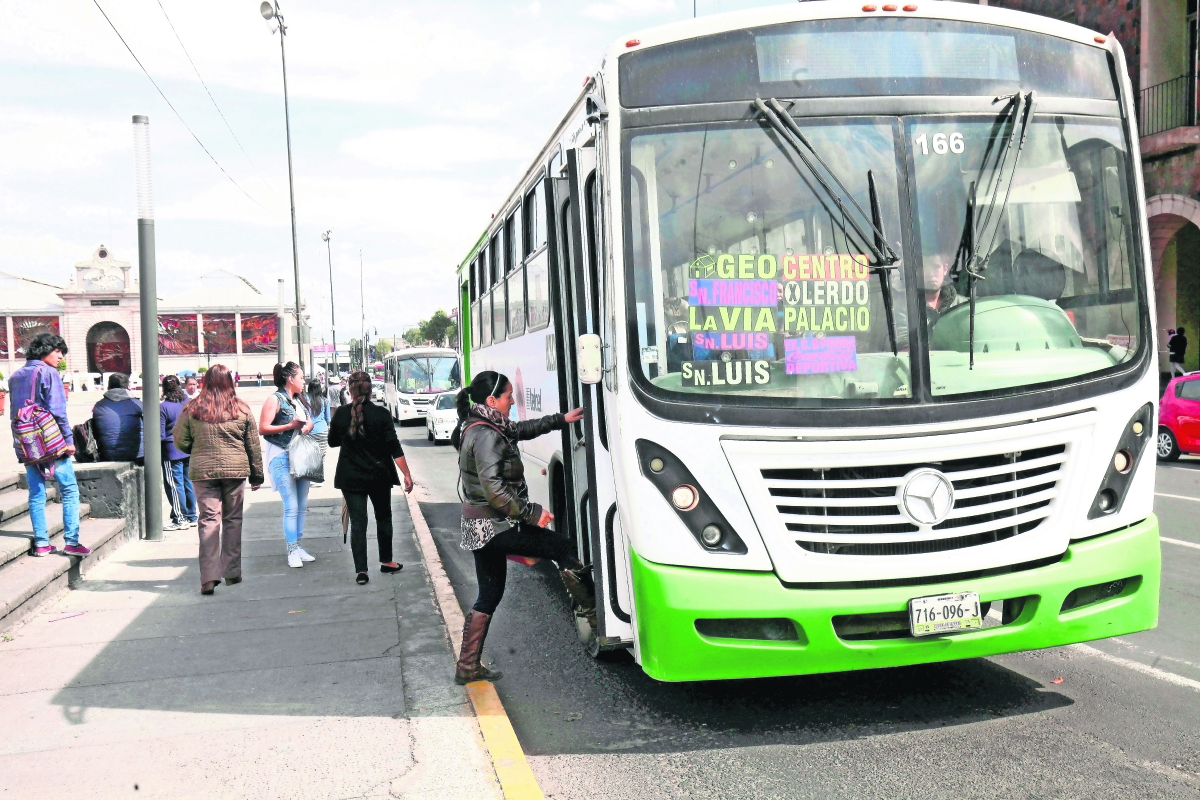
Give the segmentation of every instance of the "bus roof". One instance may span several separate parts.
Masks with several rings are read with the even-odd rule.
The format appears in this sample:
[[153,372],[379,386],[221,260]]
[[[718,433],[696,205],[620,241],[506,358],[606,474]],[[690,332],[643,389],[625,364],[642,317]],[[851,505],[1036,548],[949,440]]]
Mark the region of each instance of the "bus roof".
[[384,357],[384,361],[408,358],[418,356],[428,357],[429,356],[438,356],[457,357],[458,352],[452,348],[422,346],[418,347],[404,348],[390,352]]

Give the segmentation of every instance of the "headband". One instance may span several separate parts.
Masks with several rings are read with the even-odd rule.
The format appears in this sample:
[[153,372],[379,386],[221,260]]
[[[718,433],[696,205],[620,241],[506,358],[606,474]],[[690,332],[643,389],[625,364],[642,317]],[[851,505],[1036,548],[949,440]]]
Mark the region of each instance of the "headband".
[[497,378],[494,387],[489,396],[496,397],[495,393],[497,390],[503,377],[503,375],[497,372]]

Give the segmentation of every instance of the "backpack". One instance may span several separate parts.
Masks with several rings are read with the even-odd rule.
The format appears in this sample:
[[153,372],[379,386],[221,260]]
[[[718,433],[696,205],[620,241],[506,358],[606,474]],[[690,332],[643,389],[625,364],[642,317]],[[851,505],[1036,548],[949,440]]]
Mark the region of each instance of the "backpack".
[[64,455],[68,447],[56,420],[50,412],[36,403],[37,379],[36,369],[32,377],[30,395],[23,407],[12,414],[11,426],[19,463],[25,464],[40,464],[56,461]]
[[99,451],[93,418],[89,418],[82,423],[72,427],[73,436],[76,449],[74,457],[75,461],[81,463],[91,463],[99,461]]

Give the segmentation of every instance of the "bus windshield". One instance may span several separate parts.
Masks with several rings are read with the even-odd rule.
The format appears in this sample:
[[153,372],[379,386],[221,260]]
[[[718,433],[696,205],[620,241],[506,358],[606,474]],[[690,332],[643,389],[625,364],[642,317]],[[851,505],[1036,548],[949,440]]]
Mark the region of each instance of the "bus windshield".
[[[980,168],[990,145],[994,153],[1007,131],[989,119],[958,117],[913,119],[908,125],[923,271],[923,310],[929,330],[931,391],[934,396],[984,392],[1065,379],[1107,369],[1133,358],[1141,343],[1127,150],[1117,121],[1034,116],[1016,174],[993,175]],[[984,241],[976,242],[981,259],[981,279],[975,281],[976,303],[973,343],[970,331],[969,276],[964,270],[954,275],[951,268],[963,237],[972,185],[981,218],[989,212],[985,202],[998,178],[1001,201]]]
[[[893,354],[882,295],[883,281],[868,268],[868,256],[847,242],[840,213],[791,151],[783,149],[775,132],[752,121],[637,134],[629,138],[630,234],[638,366],[652,385],[663,390],[722,397],[722,403],[762,396],[830,402],[887,400],[911,398],[905,275],[900,268],[889,276],[899,354]],[[895,252],[901,253],[895,121],[862,119],[821,121],[799,120],[806,137],[862,208],[869,208],[868,170],[877,186],[881,228]]]
[[409,358],[398,359],[394,366],[397,390],[403,393],[439,393],[460,388],[460,375],[457,357],[447,356],[430,357],[416,356]]

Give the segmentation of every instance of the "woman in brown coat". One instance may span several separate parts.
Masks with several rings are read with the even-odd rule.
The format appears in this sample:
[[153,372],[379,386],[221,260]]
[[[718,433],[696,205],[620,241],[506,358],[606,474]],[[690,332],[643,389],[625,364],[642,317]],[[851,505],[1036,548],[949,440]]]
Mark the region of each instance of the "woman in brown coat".
[[175,446],[191,456],[189,474],[194,484],[199,516],[199,558],[202,594],[211,595],[223,578],[229,586],[241,582],[241,533],[245,482],[248,478],[253,491],[265,481],[257,427],[248,406],[237,397],[232,377],[226,367],[218,363],[205,374],[199,395],[184,407],[173,429]]

